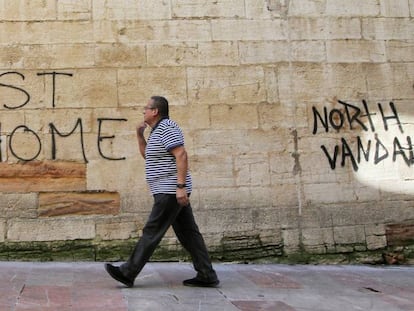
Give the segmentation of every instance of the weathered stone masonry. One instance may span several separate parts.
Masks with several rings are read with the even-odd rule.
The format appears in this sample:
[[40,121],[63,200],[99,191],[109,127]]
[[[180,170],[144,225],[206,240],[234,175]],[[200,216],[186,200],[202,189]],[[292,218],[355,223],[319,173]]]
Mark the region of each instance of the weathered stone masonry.
[[[143,162],[138,155],[135,130],[147,98],[154,94],[165,95],[171,102],[171,117],[181,124],[185,133],[195,187],[192,202],[197,219],[213,257],[219,260],[266,260],[296,262],[412,262],[414,239],[414,0],[231,0],[223,1],[145,0],[122,1],[108,0],[58,0],[28,1],[0,0],[0,260],[117,260],[125,258],[138,237],[148,214],[152,201],[145,184]],[[171,260],[185,257],[171,230],[156,252],[154,259]]]

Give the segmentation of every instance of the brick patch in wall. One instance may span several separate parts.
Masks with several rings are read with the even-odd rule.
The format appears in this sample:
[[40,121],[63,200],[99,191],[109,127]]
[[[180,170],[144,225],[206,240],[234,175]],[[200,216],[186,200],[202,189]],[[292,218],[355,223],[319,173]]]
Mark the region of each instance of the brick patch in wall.
[[414,220],[412,221],[396,224],[390,224],[386,226],[386,232],[387,244],[390,246],[403,246],[411,244],[414,242]]
[[64,192],[42,193],[39,194],[39,202],[38,213],[40,217],[66,216],[69,215],[115,215],[119,214],[120,208],[120,198],[119,193],[116,192],[96,191],[90,192]]
[[86,190],[86,165],[81,163],[71,162],[65,162],[45,161],[27,162],[14,164],[4,163],[0,163],[0,192],[28,192],[51,191],[82,191]]

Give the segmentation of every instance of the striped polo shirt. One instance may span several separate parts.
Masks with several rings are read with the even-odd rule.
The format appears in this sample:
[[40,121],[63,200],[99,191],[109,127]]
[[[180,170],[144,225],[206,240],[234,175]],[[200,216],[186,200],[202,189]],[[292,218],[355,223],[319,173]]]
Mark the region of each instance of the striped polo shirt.
[[[147,141],[147,144],[145,152],[145,164],[146,180],[152,194],[176,194],[177,176],[177,168],[175,158],[169,151],[179,146],[184,146],[184,139],[182,131],[176,123],[168,118],[164,118],[154,127]],[[190,173],[188,170],[186,178],[186,187],[187,193],[191,193],[192,187],[192,182]]]

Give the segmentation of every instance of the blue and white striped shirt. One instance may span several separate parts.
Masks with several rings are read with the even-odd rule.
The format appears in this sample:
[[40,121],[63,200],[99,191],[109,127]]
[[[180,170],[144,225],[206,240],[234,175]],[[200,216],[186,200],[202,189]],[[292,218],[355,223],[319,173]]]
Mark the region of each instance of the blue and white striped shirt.
[[[148,139],[145,154],[145,162],[146,180],[152,194],[176,194],[177,176],[177,169],[175,157],[169,152],[176,147],[184,146],[184,138],[181,130],[175,122],[167,118],[160,121],[153,129]],[[189,170],[186,177],[186,189],[187,193],[191,193],[192,189],[192,180]]]

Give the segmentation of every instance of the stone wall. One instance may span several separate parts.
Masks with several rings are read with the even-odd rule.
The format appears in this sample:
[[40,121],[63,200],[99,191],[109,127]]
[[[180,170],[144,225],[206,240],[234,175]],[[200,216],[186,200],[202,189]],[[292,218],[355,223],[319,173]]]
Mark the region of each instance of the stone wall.
[[[176,0],[85,0],[79,1],[57,0],[28,1],[0,0],[0,259],[83,260],[117,260],[125,258],[138,237],[151,207],[152,200],[145,184],[143,161],[138,155],[134,126],[142,119],[142,108],[151,95],[165,95],[171,102],[171,116],[184,130],[195,187],[191,198],[196,217],[213,257],[219,260],[265,260],[296,262],[332,261],[349,262],[408,262],[413,259],[414,231],[414,107],[414,0],[232,0],[198,1]],[[185,257],[172,232],[168,233],[153,258],[167,261]]]

